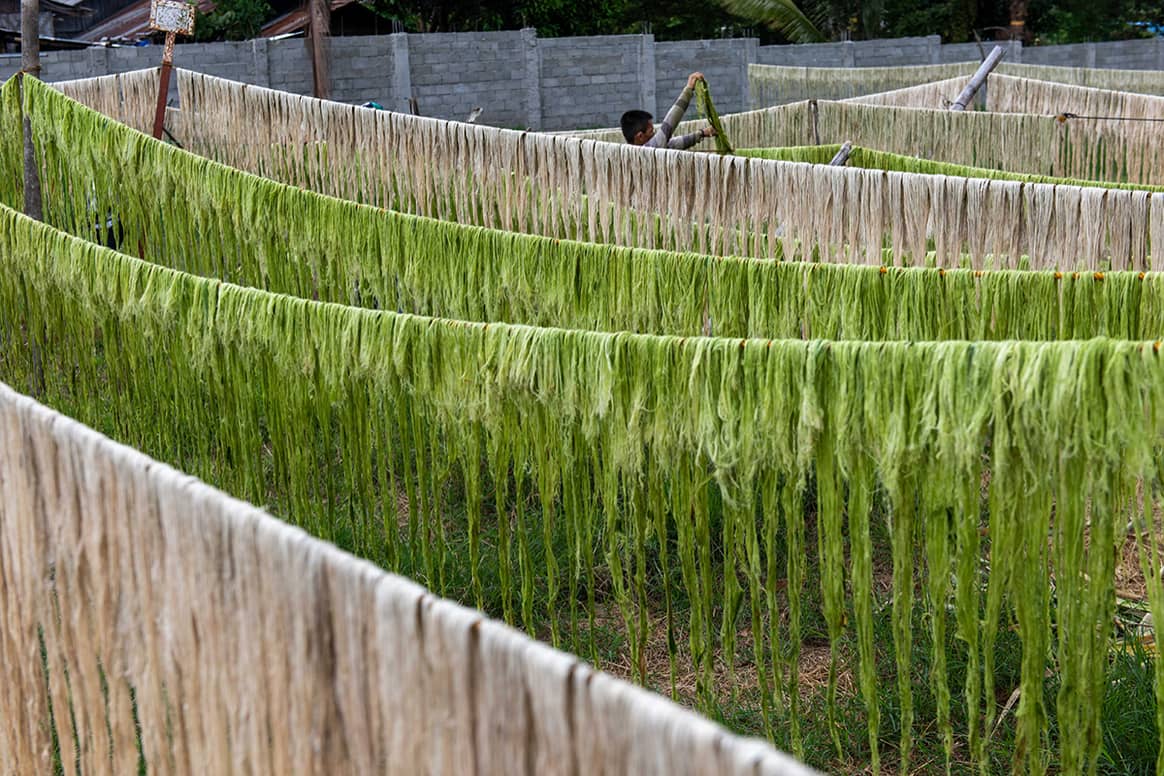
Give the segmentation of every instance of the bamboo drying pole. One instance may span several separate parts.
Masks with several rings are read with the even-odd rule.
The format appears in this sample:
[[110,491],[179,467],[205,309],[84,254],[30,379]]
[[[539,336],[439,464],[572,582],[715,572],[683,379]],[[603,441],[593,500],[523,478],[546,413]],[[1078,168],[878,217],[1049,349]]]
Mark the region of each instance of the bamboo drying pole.
[[998,65],[1005,53],[1001,46],[996,46],[986,58],[958,97],[948,109],[952,111],[964,111],[990,73]]
[[853,148],[851,141],[845,141],[838,151],[828,164],[831,166],[845,166],[852,152]]

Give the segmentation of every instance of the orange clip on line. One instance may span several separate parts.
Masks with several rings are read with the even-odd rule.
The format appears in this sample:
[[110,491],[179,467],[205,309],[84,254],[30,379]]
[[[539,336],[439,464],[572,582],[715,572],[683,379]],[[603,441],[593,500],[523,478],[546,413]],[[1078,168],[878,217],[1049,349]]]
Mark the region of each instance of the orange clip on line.
[[885,275],[883,274],[887,274],[888,269],[884,266],[881,266],[879,269],[880,274]]
[[1145,279],[1146,275],[1144,272],[1140,272],[1139,274],[1138,272],[1138,278],[1142,280]]
[[1054,274],[1054,278],[1057,280],[1061,280],[1063,276],[1061,272],[1057,271]]
[[1102,281],[1104,278],[1104,273],[1102,272],[1098,272],[1098,271],[1093,274],[1093,278],[1098,281]]
[[1156,341],[1153,346],[1153,351],[1158,353],[1161,345],[1160,341]]

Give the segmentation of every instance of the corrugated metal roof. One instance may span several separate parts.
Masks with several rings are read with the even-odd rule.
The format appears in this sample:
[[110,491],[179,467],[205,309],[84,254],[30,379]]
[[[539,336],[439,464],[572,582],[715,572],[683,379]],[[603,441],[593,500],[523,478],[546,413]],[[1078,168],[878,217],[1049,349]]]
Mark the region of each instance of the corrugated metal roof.
[[[81,33],[77,37],[83,40],[94,42],[105,40],[116,40],[137,41],[150,35],[149,23],[151,0],[140,0]],[[214,0],[197,0],[196,5],[199,11],[208,12],[215,8]]]
[[[305,29],[309,26],[309,9],[305,6],[277,18],[263,27],[260,33],[261,37],[272,37]],[[351,4],[357,0],[331,0],[331,8],[333,12]]]

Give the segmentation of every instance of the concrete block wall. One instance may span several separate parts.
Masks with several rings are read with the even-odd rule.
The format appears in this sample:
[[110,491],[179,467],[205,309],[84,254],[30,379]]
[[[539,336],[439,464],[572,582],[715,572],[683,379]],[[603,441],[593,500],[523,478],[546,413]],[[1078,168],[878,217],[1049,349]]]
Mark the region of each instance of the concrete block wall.
[[656,112],[655,86],[657,75],[650,36],[633,35],[542,39],[537,42],[540,55],[540,90],[541,104],[540,129],[592,128],[616,125],[623,112],[634,107]]
[[[527,120],[524,89],[526,73],[521,32],[454,33],[408,36],[408,51],[411,88],[423,115],[463,119],[476,107],[483,107],[482,122],[497,126],[524,127]],[[384,104],[398,110],[407,110],[408,94],[396,95],[396,102],[404,101],[404,106]]]
[[939,63],[941,43],[940,36],[933,36],[892,39],[879,39],[852,43],[854,63],[856,67],[931,64]]
[[[982,51],[989,53],[995,44],[988,42],[983,43],[981,49],[977,43],[969,43],[947,44],[941,46],[939,52],[939,64],[949,64],[982,60]],[[1009,50],[1003,61],[1018,61]],[[1022,51],[1021,46],[1017,49]]]
[[[749,108],[749,94],[747,80],[747,63],[754,61],[758,47],[756,39],[739,38],[682,42],[661,42],[654,45],[655,67],[655,90],[656,100],[654,109],[646,108],[661,117],[685,85],[687,77],[691,72],[701,71],[707,79],[717,110],[721,113],[744,111]],[[693,107],[689,110],[688,119],[694,115]]]
[[[297,94],[310,95],[313,91],[313,81],[310,52],[305,39],[289,39],[281,41],[265,41],[264,45],[256,47],[252,54],[255,61],[254,70],[259,77],[250,83]],[[332,72],[338,71],[342,77],[344,66],[333,56],[330,65]],[[343,53],[343,46],[337,48],[333,48],[333,52]],[[197,70],[200,68],[190,65],[188,69]]]
[[835,43],[806,44],[775,46],[758,46],[755,62],[759,64],[812,67],[854,67],[853,42],[837,42]]
[[1039,47],[1023,47],[1023,63],[1064,66],[1087,67],[1094,66],[1091,52],[1094,50],[1092,44],[1081,43]]
[[[613,126],[624,109],[639,106],[659,116],[667,110],[689,72],[700,70],[706,74],[721,112],[744,110],[750,105],[746,71],[749,63],[821,67],[869,67],[970,61],[981,58],[977,43],[941,45],[938,36],[783,46],[761,46],[752,38],[657,43],[650,35],[599,36],[579,38],[538,38],[535,29],[504,32],[366,36],[331,39],[330,68],[333,100],[356,103],[374,100],[392,110],[408,110],[408,97],[416,96],[422,115],[463,120],[476,105],[484,109],[480,122],[499,126],[551,130]],[[312,93],[310,56],[304,39],[178,45],[175,55],[177,66],[300,94]],[[1164,38],[1140,40],[1023,48],[1019,43],[1010,43],[1006,61],[1071,66],[1164,70]],[[162,58],[160,46],[42,52],[42,78],[51,81],[94,76],[157,66]],[[19,71],[20,54],[0,55],[0,80]]]
[[[395,93],[393,81],[394,69],[394,52],[390,41],[381,36],[361,36],[357,37],[337,37],[330,40],[329,73],[332,100],[360,104],[372,100],[391,110],[408,111],[407,96]],[[292,61],[289,67],[272,69],[288,80],[294,79],[294,84],[279,85],[280,90],[310,94],[312,87],[309,51],[304,43],[297,54],[288,50],[289,59],[302,59],[298,62]]]

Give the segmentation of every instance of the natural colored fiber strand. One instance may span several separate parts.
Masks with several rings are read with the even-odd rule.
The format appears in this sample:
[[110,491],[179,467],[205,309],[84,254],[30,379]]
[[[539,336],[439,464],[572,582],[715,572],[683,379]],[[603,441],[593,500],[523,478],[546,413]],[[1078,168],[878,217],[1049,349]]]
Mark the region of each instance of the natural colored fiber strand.
[[[933,160],[1050,176],[1164,185],[1164,123],[1104,120],[1059,122],[1054,116],[974,111],[955,112],[938,108],[914,108],[818,101],[815,109],[805,102],[722,116],[721,122],[738,147],[767,147],[808,145],[816,142],[839,143],[847,140],[856,144]],[[692,131],[688,121],[676,131]]]
[[[853,145],[847,162],[849,166],[890,171],[970,178],[982,178],[1023,183],[1041,183],[1050,185],[1125,190],[1143,192],[1142,197],[1152,193],[1164,193],[1164,186],[1073,179],[1011,172],[983,167],[953,164]],[[817,164],[827,164],[841,148],[840,144],[826,145],[794,146],[772,148],[742,148],[736,150],[736,154],[749,157]]]
[[[768,107],[811,99],[826,100],[842,100],[918,86],[948,79],[967,79],[977,70],[977,61],[951,64],[884,67],[832,68],[753,64],[748,65],[749,90],[756,108]],[[1101,68],[1075,68],[1015,63],[1003,61],[996,68],[987,83],[997,74],[1094,88],[1153,95],[1164,95],[1164,79],[1159,70],[1124,70]]]
[[[1024,183],[993,182],[972,188],[939,176],[898,174],[844,167],[824,168],[727,156],[648,150],[425,120],[321,102],[320,110],[347,112],[311,131],[329,132],[328,148],[349,148],[340,158],[357,160],[362,152],[340,140],[346,126],[382,127],[379,122],[413,122],[383,137],[377,160],[397,160],[397,167],[381,171],[402,187],[442,176],[442,197],[423,197],[434,205],[417,209],[464,223],[492,224],[510,230],[675,250],[882,264],[884,247],[894,250],[890,263],[996,267],[1150,269],[1148,233],[1155,220],[1152,199],[1133,192],[1113,191],[1098,199],[1073,188]],[[77,115],[77,106],[42,86],[30,89],[31,110],[45,115],[37,129],[46,150],[56,144],[85,153],[76,124],[96,131],[102,121]],[[316,104],[307,98],[233,86],[215,79],[182,75],[196,85],[212,84],[218,105],[246,97],[247,111],[263,117],[261,105],[306,108]],[[358,171],[358,164],[344,162],[331,175],[311,162],[282,170],[289,182],[359,199],[357,193],[335,183]],[[226,141],[230,120],[195,122],[203,133],[221,135],[212,146],[223,151],[231,163],[263,171],[266,157],[243,158],[246,144]],[[1011,229],[1010,213],[1039,212],[1050,218]],[[1106,232],[1085,235],[1069,227],[1081,218],[1108,225]],[[906,235],[902,203],[907,196],[917,221]],[[386,204],[411,211],[417,200],[391,195]],[[633,208],[595,209],[594,201],[631,203]],[[639,213],[663,213],[649,230]],[[111,149],[97,152],[132,162],[133,156]],[[477,159],[481,175],[454,174],[474,166],[467,159]],[[378,147],[373,137],[360,140],[364,149]],[[291,123],[270,119],[290,132]],[[141,148],[143,139],[123,141]],[[394,155],[415,145],[415,152]]]
[[[1164,119],[1164,97],[1084,87],[992,73],[980,93],[985,96],[984,107],[986,111],[1058,116],[1066,113],[1091,117],[1116,117],[1122,120],[1151,119]],[[966,83],[965,77],[942,81],[844,100],[853,103],[884,106],[945,109]]]
[[1164,96],[1149,95],[1064,84],[998,74],[988,79],[986,107],[988,111],[1050,115],[1071,113],[1081,116],[1116,117],[1127,119],[1151,118],[1164,120]]
[[152,68],[86,79],[79,79],[54,83],[53,86],[72,98],[85,105],[109,116],[142,132],[151,133],[159,85],[159,68]]
[[951,64],[881,67],[838,68],[783,66],[748,64],[748,76],[752,105],[756,107],[767,107],[797,102],[810,99],[840,100],[957,78],[967,79],[976,69],[976,63],[964,62]]
[[540,773],[807,775],[809,770],[757,741],[742,740],[652,694],[597,672],[579,661],[326,545],[251,507],[22,397],[0,382],[0,603],[3,609],[4,682],[0,683],[0,774],[47,773],[63,764],[87,774],[149,772],[412,774],[455,770],[508,775],[519,762]]
[[[796,670],[804,603],[805,497],[815,481],[817,511],[827,509],[818,544],[830,632],[836,638],[838,581],[846,563],[836,547],[841,491],[859,537],[867,523],[857,507],[893,526],[895,654],[908,668],[913,581],[924,567],[929,579],[923,604],[932,611],[950,593],[958,603],[956,632],[981,659],[981,671],[968,686],[971,734],[982,743],[994,722],[993,690],[994,640],[1002,617],[1018,617],[1023,661],[1017,749],[1037,762],[1045,733],[1042,662],[1052,648],[1064,679],[1056,703],[1082,726],[1096,726],[1110,632],[1095,627],[1110,610],[1114,527],[1123,527],[1139,480],[1158,487],[1164,413],[1164,366],[1154,344],[1122,341],[883,343],[673,338],[464,323],[343,307],[253,291],[152,266],[77,240],[6,209],[0,212],[0,378],[39,385],[47,401],[242,496],[259,499],[314,532],[470,601],[496,589],[495,570],[509,568],[524,621],[552,620],[569,579],[593,616],[595,565],[608,581],[603,596],[622,615],[634,654],[641,655],[652,628],[641,607],[656,546],[666,546],[681,574],[693,659],[706,700],[737,615],[759,606],[758,621],[772,629],[756,667],[787,693],[772,704],[798,720]],[[437,520],[441,493],[498,494],[501,511],[472,506],[480,533],[505,527],[509,550],[481,541],[473,579],[449,576],[464,565],[462,528]],[[1056,590],[1073,597],[1071,617],[1058,621],[1053,649],[1044,610],[1052,556],[1083,553],[1084,564],[1054,566]],[[1082,509],[1090,508],[1091,542],[1043,531],[1053,510]],[[1086,769],[1099,755],[1097,737],[1063,734],[1058,758],[1070,770]],[[909,671],[901,676],[903,762],[911,744]],[[539,561],[529,545],[548,520],[561,545]],[[849,561],[857,591],[870,590],[865,549]],[[868,647],[870,608],[854,603],[855,627]],[[476,467],[490,484],[460,488],[456,472]],[[764,506],[764,530],[752,538],[750,502]],[[981,528],[987,515],[988,552],[962,541]],[[587,636],[558,619],[562,639],[583,647]],[[726,540],[714,555],[709,547],[713,513]],[[980,501],[984,454],[991,473],[989,499]],[[409,490],[405,522],[395,482]],[[839,463],[822,481],[820,463],[828,457]],[[878,680],[861,669],[865,697]],[[936,533],[929,521],[943,516],[949,527]],[[870,715],[870,741],[878,740],[877,716]],[[950,588],[938,578],[953,567]]]
[[[961,92],[968,80],[966,75],[927,83],[854,97],[840,100],[847,103],[900,107],[947,109]],[[988,86],[994,83],[994,74],[988,80]]]

